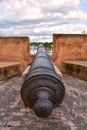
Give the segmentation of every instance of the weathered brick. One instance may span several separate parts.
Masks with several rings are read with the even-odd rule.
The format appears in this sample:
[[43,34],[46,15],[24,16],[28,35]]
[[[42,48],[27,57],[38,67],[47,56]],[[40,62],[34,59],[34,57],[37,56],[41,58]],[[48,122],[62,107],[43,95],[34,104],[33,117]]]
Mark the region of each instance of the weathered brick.
[[20,121],[9,121],[7,124],[8,127],[14,127],[15,126],[16,127],[20,125]]
[[[20,94],[21,84],[20,85],[21,78],[18,76],[12,78],[4,81],[0,81],[0,122],[0,130],[41,130],[82,130],[86,130],[87,122],[87,103],[86,105],[87,97],[87,82],[72,77],[64,74],[63,81],[64,82],[66,91],[64,100],[60,107],[61,108],[55,108],[52,113],[48,118],[44,119],[38,118],[31,109],[24,107]],[[3,86],[3,90],[2,88]]]

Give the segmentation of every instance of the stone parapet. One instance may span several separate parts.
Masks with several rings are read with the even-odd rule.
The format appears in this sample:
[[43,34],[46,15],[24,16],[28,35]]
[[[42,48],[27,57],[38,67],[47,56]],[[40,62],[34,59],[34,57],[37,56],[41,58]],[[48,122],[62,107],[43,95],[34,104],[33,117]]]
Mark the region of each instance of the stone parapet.
[[1,60],[6,61],[18,61],[23,62],[24,66],[25,69],[27,63],[32,60],[32,56],[31,58],[29,51],[30,53],[30,46],[29,37],[0,37],[0,62]]
[[63,69],[64,67],[63,72],[65,73],[76,77],[84,80],[87,81],[87,61],[63,61]]
[[52,58],[57,67],[59,67],[59,68],[63,73],[64,69],[63,71],[63,66],[62,61],[69,60],[79,60],[83,61],[83,60],[87,61],[87,35],[81,34],[53,34],[53,54]]
[[3,80],[11,77],[22,73],[23,69],[23,63],[22,62],[18,62],[14,61],[16,62],[8,61],[0,61],[0,80]]

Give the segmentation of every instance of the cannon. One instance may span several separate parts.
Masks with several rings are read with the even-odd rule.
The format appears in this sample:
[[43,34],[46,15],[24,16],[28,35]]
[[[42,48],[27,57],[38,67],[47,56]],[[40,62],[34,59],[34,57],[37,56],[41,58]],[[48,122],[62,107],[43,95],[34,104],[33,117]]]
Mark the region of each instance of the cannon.
[[26,106],[32,109],[37,116],[41,118],[45,118],[51,115],[52,110],[56,107],[59,107],[62,102],[64,98],[65,92],[65,88],[62,81],[61,80],[58,76],[56,72],[55,71],[54,66],[50,58],[46,52],[44,45],[39,45],[37,52],[31,64],[28,75],[23,84],[22,83],[21,92],[21,96],[23,101],[25,105]]

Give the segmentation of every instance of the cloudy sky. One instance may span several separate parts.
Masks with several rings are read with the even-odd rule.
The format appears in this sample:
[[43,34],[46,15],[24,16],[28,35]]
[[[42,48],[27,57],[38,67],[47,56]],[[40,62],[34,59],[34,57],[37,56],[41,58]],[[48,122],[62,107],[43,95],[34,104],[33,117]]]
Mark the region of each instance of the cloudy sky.
[[52,41],[52,34],[55,33],[82,33],[83,31],[87,32],[87,0],[0,0],[0,36],[28,36],[30,37],[30,41],[38,41],[36,42],[43,41],[41,42],[48,41]]

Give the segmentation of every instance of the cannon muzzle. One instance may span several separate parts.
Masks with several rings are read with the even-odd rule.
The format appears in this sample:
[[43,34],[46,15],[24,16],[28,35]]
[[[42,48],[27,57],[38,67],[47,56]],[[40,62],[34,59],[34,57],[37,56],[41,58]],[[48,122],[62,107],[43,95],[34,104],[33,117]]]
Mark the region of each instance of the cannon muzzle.
[[21,91],[21,95],[23,102],[24,100],[25,106],[29,107],[34,110],[35,113],[38,117],[45,118],[51,115],[53,108],[58,107],[60,105],[64,98],[65,93],[65,89],[63,84],[61,80],[58,76],[51,61],[49,56],[47,54],[44,46],[42,45],[41,44],[38,48],[37,52],[34,59],[32,63],[27,77],[22,86]]

